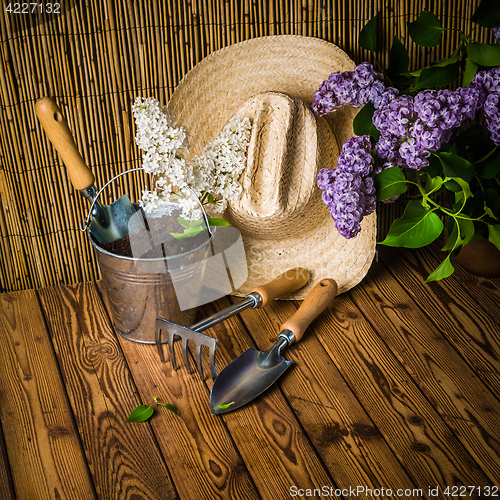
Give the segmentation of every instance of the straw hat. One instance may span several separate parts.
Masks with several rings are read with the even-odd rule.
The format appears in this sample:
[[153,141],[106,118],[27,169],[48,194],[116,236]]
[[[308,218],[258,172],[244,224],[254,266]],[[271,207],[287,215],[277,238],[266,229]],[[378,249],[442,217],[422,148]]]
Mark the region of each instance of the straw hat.
[[316,118],[308,107],[317,88],[333,71],[353,70],[354,64],[344,52],[333,44],[310,37],[285,35],[251,39],[214,52],[195,66],[179,84],[168,104],[178,123],[189,129],[191,154],[200,155],[205,145],[214,140],[231,117],[237,114],[250,117],[253,123],[246,170],[241,179],[244,190],[240,199],[230,203],[224,217],[241,231],[248,265],[248,280],[234,295],[246,295],[253,286],[267,282],[291,267],[302,266],[310,270],[311,278],[308,286],[284,298],[302,299],[318,281],[326,277],[336,279],[341,293],[356,285],[366,275],[375,254],[376,216],[372,214],[363,220],[361,232],[349,241],[338,234],[333,221],[321,198],[321,192],[316,185],[316,175],[322,167],[335,167],[340,145],[353,134],[352,123],[356,110],[345,106],[328,118]]

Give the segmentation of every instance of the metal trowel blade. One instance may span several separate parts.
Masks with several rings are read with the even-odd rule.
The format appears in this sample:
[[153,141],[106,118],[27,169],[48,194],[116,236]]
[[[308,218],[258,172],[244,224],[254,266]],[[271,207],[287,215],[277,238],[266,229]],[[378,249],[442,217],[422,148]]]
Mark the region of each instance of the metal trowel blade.
[[93,217],[89,228],[96,241],[100,243],[109,243],[121,239],[129,234],[129,221],[139,208],[139,204],[132,204],[128,196],[124,195],[110,205],[100,206],[97,217]]
[[212,414],[220,414],[237,409],[251,401],[269,388],[286,370],[293,363],[282,358],[276,345],[267,351],[263,352],[250,348],[224,368],[217,377],[212,387],[210,398],[210,405]]

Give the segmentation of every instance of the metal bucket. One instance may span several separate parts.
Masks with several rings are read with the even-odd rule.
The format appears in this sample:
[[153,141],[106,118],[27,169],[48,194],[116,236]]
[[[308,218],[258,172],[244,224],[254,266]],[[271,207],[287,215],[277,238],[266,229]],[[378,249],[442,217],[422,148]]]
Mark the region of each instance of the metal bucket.
[[[186,253],[162,258],[135,258],[122,256],[108,252],[96,244],[89,230],[89,239],[96,252],[105,292],[115,330],[124,337],[132,341],[149,344],[155,344],[155,324],[158,316],[184,326],[189,326],[194,323],[197,307],[196,297],[201,293],[207,260],[211,253],[211,246],[213,235],[201,245]],[[185,310],[185,302],[179,305],[178,292],[180,288],[193,299],[194,307]]]

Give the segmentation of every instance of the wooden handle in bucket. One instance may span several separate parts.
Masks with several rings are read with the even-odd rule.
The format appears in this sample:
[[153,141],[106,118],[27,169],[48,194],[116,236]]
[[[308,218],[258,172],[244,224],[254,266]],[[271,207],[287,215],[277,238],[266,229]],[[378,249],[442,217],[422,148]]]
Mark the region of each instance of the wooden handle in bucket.
[[66,120],[54,100],[48,97],[43,97],[36,102],[35,107],[36,114],[46,134],[53,145],[60,155],[68,171],[72,183],[75,188],[79,190],[84,190],[92,186],[95,180],[93,173],[88,167],[79,152]]

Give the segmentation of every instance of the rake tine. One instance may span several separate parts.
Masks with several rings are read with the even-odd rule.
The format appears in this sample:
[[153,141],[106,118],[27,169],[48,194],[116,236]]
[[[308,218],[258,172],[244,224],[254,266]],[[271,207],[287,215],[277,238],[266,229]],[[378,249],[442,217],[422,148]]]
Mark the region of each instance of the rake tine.
[[156,335],[155,339],[157,348],[159,355],[161,363],[165,363],[165,359],[161,342],[162,338],[162,323],[164,323],[164,321],[162,318],[158,317],[156,321]]
[[216,372],[215,357],[216,353],[217,341],[218,340],[214,339],[215,341],[212,347],[209,346],[209,361],[211,368],[214,382],[217,376]]
[[203,372],[202,359],[202,343],[196,343],[195,346],[195,359],[199,373],[202,381],[205,379]]
[[169,351],[172,365],[172,369],[177,370],[177,366],[174,349],[174,336],[173,334],[169,334],[168,344],[169,346]]
[[188,353],[188,339],[186,338],[181,338],[182,352],[184,361],[187,368],[188,373],[192,373],[192,369],[190,363]]

